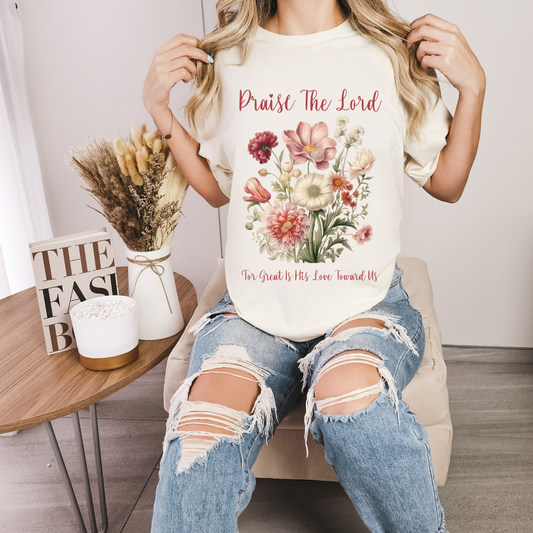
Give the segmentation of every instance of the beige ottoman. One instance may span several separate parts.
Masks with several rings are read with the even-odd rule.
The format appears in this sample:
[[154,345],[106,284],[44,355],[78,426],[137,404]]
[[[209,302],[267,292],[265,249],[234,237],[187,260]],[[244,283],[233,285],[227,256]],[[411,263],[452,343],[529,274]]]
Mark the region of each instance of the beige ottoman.
[[[419,421],[428,432],[437,485],[445,485],[451,452],[452,430],[446,381],[446,367],[442,356],[441,335],[433,303],[432,289],[426,264],[418,258],[400,257],[397,264],[404,270],[403,284],[413,306],[422,313],[426,337],[425,353],[420,367],[415,377],[402,393],[412,412],[416,413]],[[273,438],[262,449],[252,470],[257,477],[284,479],[302,479],[332,481],[338,480],[332,468],[325,460],[324,448],[309,438],[309,458],[305,456],[304,437],[305,396],[302,396],[291,411],[278,427]],[[171,397],[187,375],[189,359],[195,336],[186,331],[169,356],[166,370],[164,394],[164,405],[168,412]],[[224,296],[226,287],[223,264],[214,273],[189,324],[193,324]]]

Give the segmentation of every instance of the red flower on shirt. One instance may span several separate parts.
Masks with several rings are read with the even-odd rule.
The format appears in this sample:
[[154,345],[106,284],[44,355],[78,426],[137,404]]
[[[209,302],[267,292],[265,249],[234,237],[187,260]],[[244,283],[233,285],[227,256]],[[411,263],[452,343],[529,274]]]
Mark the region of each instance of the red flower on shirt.
[[270,200],[271,196],[270,192],[263,187],[257,178],[253,177],[253,178],[248,179],[244,187],[244,191],[249,194],[251,194],[251,197],[243,197],[244,201],[252,202],[256,201],[262,203],[264,203]]
[[344,191],[341,195],[341,199],[344,205],[351,207],[355,207],[356,206],[356,202],[353,197],[348,191]]
[[262,215],[261,220],[265,225],[259,231],[268,236],[270,245],[276,250],[282,250],[285,252],[291,252],[299,242],[306,239],[310,228],[311,222],[304,209],[300,208],[293,202],[287,202],[282,206],[277,200],[274,204],[267,207]]
[[353,185],[351,183],[343,174],[337,173],[332,173],[330,176],[334,190],[335,192],[350,191],[353,189]]
[[248,151],[254,158],[262,164],[264,164],[269,161],[273,149],[278,145],[278,137],[273,133],[269,131],[263,131],[265,132],[256,133],[254,138],[251,139],[248,144]]
[[314,163],[317,169],[325,169],[329,167],[329,161],[335,158],[337,150],[335,147],[337,143],[334,139],[328,137],[328,126],[323,122],[319,122],[311,127],[309,123],[300,122],[296,130],[284,130],[282,136],[283,139],[286,144],[290,154],[290,158],[293,164],[303,164],[309,161]]

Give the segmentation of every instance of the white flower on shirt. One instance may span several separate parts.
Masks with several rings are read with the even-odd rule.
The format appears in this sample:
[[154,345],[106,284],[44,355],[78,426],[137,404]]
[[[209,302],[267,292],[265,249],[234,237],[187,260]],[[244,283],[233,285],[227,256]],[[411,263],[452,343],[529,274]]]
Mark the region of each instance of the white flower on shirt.
[[296,204],[311,211],[322,209],[332,203],[334,199],[334,190],[331,179],[327,178],[323,175],[318,173],[309,173],[299,178],[295,183],[292,199]]
[[347,128],[347,125],[349,121],[349,118],[345,116],[338,116],[336,119],[336,126],[344,130]]
[[354,179],[363,174],[367,174],[372,168],[377,158],[370,149],[362,148],[356,155],[354,161],[349,169],[349,173],[350,179]]
[[347,133],[346,134],[346,140],[349,144],[353,144],[359,147],[362,143],[362,135],[364,135],[365,131],[363,127],[359,126],[355,126],[351,128],[351,130]]
[[358,140],[362,142],[361,138],[354,135],[353,132],[349,131],[351,132],[346,133],[345,139],[346,137],[346,142],[350,144],[357,144],[357,142]]
[[335,130],[334,134],[334,138],[338,141],[340,138],[340,137],[344,135],[345,131],[343,128],[339,127]]

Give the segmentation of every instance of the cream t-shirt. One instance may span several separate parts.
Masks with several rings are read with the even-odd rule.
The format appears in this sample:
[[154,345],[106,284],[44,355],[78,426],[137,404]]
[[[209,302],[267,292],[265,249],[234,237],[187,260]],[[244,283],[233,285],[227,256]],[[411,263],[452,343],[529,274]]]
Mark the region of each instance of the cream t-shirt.
[[200,144],[200,154],[206,158],[223,193],[230,197],[225,254],[227,288],[239,315],[253,325],[273,335],[301,342],[321,335],[344,320],[370,309],[386,296],[400,248],[401,197],[404,172],[422,187],[434,171],[451,123],[451,115],[441,100],[436,100],[427,90],[430,113],[417,142],[406,137],[406,115],[395,88],[393,69],[387,56],[346,21],[331,29],[307,35],[280,35],[259,27],[250,58],[244,66],[236,66],[243,58],[242,44],[218,54],[214,62],[222,81],[219,111],[212,117],[203,137],[193,132]]

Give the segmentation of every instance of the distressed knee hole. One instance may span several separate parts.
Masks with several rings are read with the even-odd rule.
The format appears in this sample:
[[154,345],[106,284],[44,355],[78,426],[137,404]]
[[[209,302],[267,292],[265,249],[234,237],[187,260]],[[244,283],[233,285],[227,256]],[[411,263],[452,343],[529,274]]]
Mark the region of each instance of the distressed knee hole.
[[363,409],[372,403],[379,395],[384,388],[378,368],[382,359],[369,352],[359,350],[344,352],[330,359],[321,370],[314,392],[317,407],[322,414],[348,414]]
[[195,379],[192,385],[188,396],[188,400],[193,401],[202,401],[226,406],[236,410],[243,411],[250,415],[254,404],[260,391],[258,380],[250,373],[235,367],[225,366],[205,370]]
[[387,329],[385,321],[380,319],[372,318],[360,318],[358,319],[351,320],[343,324],[339,327],[333,332],[332,337],[335,336],[343,331],[357,327],[373,327],[379,329]]
[[[239,441],[244,432],[249,432],[256,426],[265,433],[271,432],[273,425],[272,416],[275,411],[275,404],[272,390],[265,385],[265,379],[270,373],[253,363],[244,347],[224,345],[219,347],[216,353],[204,361],[199,372],[185,380],[172,399],[167,427],[167,436],[171,434],[179,435],[182,440],[181,456],[177,468],[178,474],[195,463],[205,461],[208,452],[214,444],[225,437]],[[244,420],[250,420],[248,427],[244,428]],[[165,437],[164,455],[168,444]]]
[[181,456],[177,466],[178,473],[184,471],[194,463],[203,460],[214,444],[227,436],[237,440],[242,433],[242,421],[248,415],[244,412],[235,410],[226,406],[200,401],[191,401],[187,400],[181,406],[178,418],[174,422],[170,431],[182,437],[182,445]]
[[315,345],[313,349],[304,357],[298,361],[299,368],[303,375],[303,380],[302,393],[308,381],[316,357],[319,352],[324,350],[332,344],[349,340],[359,329],[372,328],[381,331],[373,333],[382,336],[391,335],[399,343],[404,343],[414,356],[420,356],[417,348],[410,337],[405,327],[397,323],[398,317],[382,315],[375,313],[364,313],[357,318],[344,321],[335,328],[330,335],[326,337]]
[[[182,412],[175,429],[175,433],[182,434],[184,438],[192,438],[192,432],[211,432],[224,435],[237,436],[239,431],[234,427],[227,427],[227,414],[225,419],[220,415],[226,413],[225,408],[246,415],[250,415],[259,394],[260,390],[257,380],[249,373],[237,369],[226,367],[223,367],[204,371],[196,378],[191,387],[187,400],[189,404],[197,403],[206,407],[206,414],[200,409],[194,417],[190,412],[186,417]],[[214,441],[219,439],[212,435],[195,435],[194,438]]]
[[[185,439],[197,439],[215,441],[221,438],[213,434],[237,437],[241,418],[251,413],[260,390],[257,380],[249,373],[231,367],[220,367],[202,372],[192,383],[187,400],[187,407],[182,411],[173,428],[174,432],[181,435]],[[235,417],[234,413],[241,413]]]
[[361,350],[344,351],[332,358],[319,370],[316,383],[309,388],[306,401],[306,412],[304,420],[304,438],[306,450],[308,456],[307,438],[310,428],[315,404],[318,411],[324,415],[337,415],[348,414],[358,411],[371,404],[383,391],[386,383],[388,387],[388,395],[398,411],[398,399],[393,377],[382,361],[377,355]]

